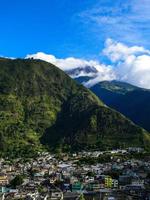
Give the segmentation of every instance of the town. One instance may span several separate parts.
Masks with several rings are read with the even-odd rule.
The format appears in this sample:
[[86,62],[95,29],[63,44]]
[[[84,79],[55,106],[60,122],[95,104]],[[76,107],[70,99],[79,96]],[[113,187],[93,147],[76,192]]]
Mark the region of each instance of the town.
[[150,162],[149,155],[145,153],[142,148],[129,148],[124,150],[122,149],[107,151],[84,151],[70,154],[64,153],[60,155],[47,152],[40,152],[36,158],[28,159],[19,158],[11,160],[6,158],[4,159],[0,158],[0,200],[48,200],[50,199],[55,200],[65,199],[69,200],[76,199],[116,200],[133,199],[146,200],[150,200]]

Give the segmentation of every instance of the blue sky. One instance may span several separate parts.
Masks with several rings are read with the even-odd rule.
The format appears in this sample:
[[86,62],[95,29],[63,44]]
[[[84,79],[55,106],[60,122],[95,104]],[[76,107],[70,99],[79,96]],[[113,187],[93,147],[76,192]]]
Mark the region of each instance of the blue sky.
[[104,80],[110,80],[115,79],[128,82],[141,87],[150,88],[150,41],[149,37],[150,33],[150,0],[0,0],[0,4],[1,8],[0,13],[0,56],[17,58],[20,57],[25,58],[26,56],[45,60],[54,64],[64,70],[79,67],[85,67],[89,65],[96,68],[98,71],[95,78],[88,84],[92,84]]
[[90,50],[90,37],[84,36],[84,29],[82,23],[79,22],[76,15],[86,9],[93,5],[94,0],[53,0],[12,0],[14,1],[6,0],[0,0],[1,7],[0,18],[1,29],[0,34],[0,54],[6,56],[20,57],[24,56],[28,53],[31,53],[39,51],[49,52],[61,57],[72,55],[83,56],[88,53],[86,49],[89,48],[89,54],[92,54],[96,52],[94,45],[92,50]]
[[70,56],[86,58],[97,58],[104,46],[105,40],[108,38],[112,38],[119,42],[122,42],[128,45],[141,45],[147,48],[150,46],[149,38],[150,30],[150,16],[149,12],[150,8],[150,0],[114,0],[116,1],[108,0],[12,0],[14,1],[6,0],[0,0],[1,9],[0,16],[1,31],[0,32],[0,55],[16,57],[24,57],[25,55],[41,51],[47,53],[53,54],[58,57],[64,58]]

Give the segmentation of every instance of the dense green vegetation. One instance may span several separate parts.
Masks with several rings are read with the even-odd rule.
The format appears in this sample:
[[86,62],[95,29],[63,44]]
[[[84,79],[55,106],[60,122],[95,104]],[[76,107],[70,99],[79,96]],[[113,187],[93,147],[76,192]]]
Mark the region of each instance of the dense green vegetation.
[[79,165],[84,164],[88,164],[90,165],[100,163],[104,163],[113,162],[115,161],[116,163],[118,159],[123,162],[125,162],[125,161],[134,159],[146,161],[149,160],[149,152],[145,152],[147,151],[143,152],[139,152],[141,153],[136,152],[132,152],[124,154],[118,153],[115,154],[107,153],[100,155],[97,157],[93,157],[89,156],[80,158],[78,162],[76,163]]
[[135,126],[133,123],[117,112],[108,108],[91,92],[89,90],[78,84],[58,68],[51,64],[38,60],[26,60],[18,59],[14,60],[4,59],[0,59],[0,149],[1,155],[14,156],[18,156],[23,155],[27,157],[31,157],[35,155],[37,151],[41,151],[45,148],[52,149],[58,152],[90,148],[98,148],[102,149],[114,147],[139,146],[149,148],[150,141],[150,137],[148,133],[139,127]]
[[10,185],[12,188],[16,188],[16,187],[21,185],[21,183],[22,185],[24,181],[24,177],[21,175],[16,175],[14,179],[11,180]]
[[108,82],[110,81],[104,81],[97,84],[90,89],[99,97],[109,106],[117,110],[123,114],[137,124],[147,130],[150,131],[149,115],[150,115],[150,90],[143,89],[126,83],[114,81]]

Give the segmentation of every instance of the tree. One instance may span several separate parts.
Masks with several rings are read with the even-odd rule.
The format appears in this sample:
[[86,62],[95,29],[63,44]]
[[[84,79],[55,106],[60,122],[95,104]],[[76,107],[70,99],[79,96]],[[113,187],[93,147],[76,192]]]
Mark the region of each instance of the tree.
[[82,195],[81,193],[79,200],[85,200],[83,193]]
[[5,138],[2,132],[0,130],[0,151],[5,151]]
[[24,180],[22,175],[18,175],[13,179],[11,180],[10,185],[14,188],[15,188],[20,185],[23,185],[21,184],[25,181]]

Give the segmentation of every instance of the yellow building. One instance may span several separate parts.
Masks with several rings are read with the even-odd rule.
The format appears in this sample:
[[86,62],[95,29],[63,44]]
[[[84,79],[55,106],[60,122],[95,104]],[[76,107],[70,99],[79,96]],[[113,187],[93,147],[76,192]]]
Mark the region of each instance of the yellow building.
[[105,188],[112,188],[113,182],[112,178],[110,176],[106,176],[105,179]]
[[3,175],[5,176],[0,176],[0,184],[1,186],[6,185],[8,184],[8,180],[7,176]]

